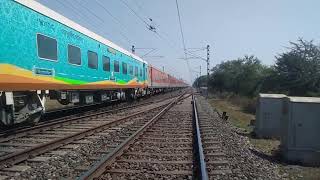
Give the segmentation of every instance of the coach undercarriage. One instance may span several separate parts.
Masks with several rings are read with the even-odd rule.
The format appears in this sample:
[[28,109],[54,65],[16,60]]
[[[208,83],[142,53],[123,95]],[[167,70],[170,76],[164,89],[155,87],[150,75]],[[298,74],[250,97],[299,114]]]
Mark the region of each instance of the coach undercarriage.
[[30,91],[16,92],[0,92],[0,126],[10,126],[22,123],[35,124],[40,120],[42,114],[44,114],[46,110],[45,107],[46,99],[55,100],[64,105],[72,104],[78,106],[90,104],[101,103],[108,103],[116,101],[134,101],[134,100],[147,95],[150,95],[150,91],[146,89],[136,88],[138,89],[126,89],[104,90],[61,90],[57,91],[55,90],[51,91],[47,90]]
[[37,123],[40,119],[41,115],[45,110],[44,106],[45,100],[45,96],[38,94],[35,92],[27,91],[29,92],[2,92],[0,98],[0,112],[1,124],[6,126],[10,126],[16,124],[23,123],[21,122]]

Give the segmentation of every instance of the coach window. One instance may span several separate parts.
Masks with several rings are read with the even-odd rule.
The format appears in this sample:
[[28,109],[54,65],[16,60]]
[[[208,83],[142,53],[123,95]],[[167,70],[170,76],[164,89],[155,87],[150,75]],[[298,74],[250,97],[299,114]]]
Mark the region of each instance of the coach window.
[[132,75],[133,75],[133,66],[131,64],[129,67],[129,74]]
[[38,55],[40,58],[50,60],[56,61],[58,60],[57,49],[57,40],[40,34],[37,34],[37,39]]
[[88,51],[88,67],[92,69],[98,69],[98,58],[97,53],[90,51]]
[[123,62],[122,63],[122,73],[126,75],[127,73],[127,63]]
[[70,45],[68,45],[68,60],[70,64],[81,65],[81,52],[80,48]]
[[102,56],[103,68],[104,71],[108,71],[109,73],[110,69],[110,58],[105,56]]
[[143,75],[142,70],[142,69],[140,67],[140,77],[142,77],[142,73]]
[[138,67],[135,67],[135,72],[134,73],[137,78],[138,75]]
[[114,72],[120,72],[119,63],[119,61],[114,61]]

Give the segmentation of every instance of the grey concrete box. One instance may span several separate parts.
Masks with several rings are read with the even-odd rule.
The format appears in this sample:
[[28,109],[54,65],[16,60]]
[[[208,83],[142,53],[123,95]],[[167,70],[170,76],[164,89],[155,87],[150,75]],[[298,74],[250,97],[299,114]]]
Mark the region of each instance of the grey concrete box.
[[320,98],[302,97],[285,97],[283,105],[283,118],[281,122],[281,150],[284,157],[289,161],[298,162],[302,163],[306,165],[320,165]]
[[279,138],[280,136],[280,131],[281,127],[280,122],[282,114],[282,101],[285,96],[286,98],[286,95],[280,94],[259,94],[258,101],[257,99],[256,119],[254,131],[257,136],[261,138]]

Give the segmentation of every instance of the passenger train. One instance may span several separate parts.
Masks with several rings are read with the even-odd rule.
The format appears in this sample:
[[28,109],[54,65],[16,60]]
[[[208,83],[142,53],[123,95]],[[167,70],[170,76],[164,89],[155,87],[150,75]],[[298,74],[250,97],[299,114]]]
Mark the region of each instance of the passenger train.
[[33,0],[0,0],[0,7],[0,116],[1,126],[17,124],[23,122],[37,122],[45,111],[45,103],[47,98],[54,99],[64,105],[71,103],[80,105],[101,102],[132,99],[170,89],[186,87],[187,84],[180,80],[155,68],[136,55],[124,49],[50,9]]

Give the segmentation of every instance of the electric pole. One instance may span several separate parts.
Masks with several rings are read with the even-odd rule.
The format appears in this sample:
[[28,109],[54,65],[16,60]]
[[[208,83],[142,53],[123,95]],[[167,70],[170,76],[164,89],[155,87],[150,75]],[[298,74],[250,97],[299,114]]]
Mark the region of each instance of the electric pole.
[[210,47],[211,46],[207,45],[207,99],[208,97],[209,83],[209,67],[210,53]]
[[201,64],[200,66],[200,78],[201,76]]

